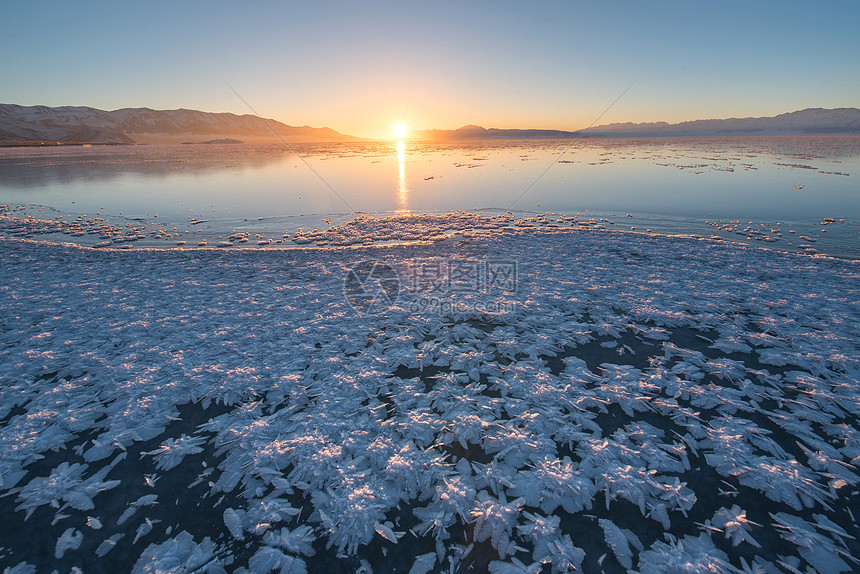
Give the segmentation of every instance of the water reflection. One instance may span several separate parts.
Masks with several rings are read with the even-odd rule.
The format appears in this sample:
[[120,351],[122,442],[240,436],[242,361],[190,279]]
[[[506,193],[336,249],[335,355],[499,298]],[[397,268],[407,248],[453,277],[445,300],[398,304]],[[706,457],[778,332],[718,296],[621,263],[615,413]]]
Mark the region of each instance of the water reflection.
[[[807,221],[815,226],[826,217],[857,217],[860,207],[855,180],[860,172],[860,137],[583,139],[575,151],[554,165],[516,207],[523,210],[568,212],[599,211],[710,219]],[[288,148],[280,144],[110,146],[87,148],[0,148],[0,204],[37,203],[86,213],[109,210],[146,218],[148,213],[184,219],[201,212],[212,218],[244,218],[258,222],[260,217],[341,213],[345,207]],[[486,141],[427,143],[409,141],[409,182],[406,173],[406,140],[339,144],[295,144],[295,148],[351,205],[363,212],[449,211],[479,207],[505,208],[569,142],[554,140]]]
[[398,211],[403,212],[409,212],[408,190],[406,181],[405,166],[405,145],[403,140],[399,140],[397,143],[397,152],[399,173],[398,186]]
[[215,145],[131,146],[107,146],[84,148],[75,146],[50,148],[9,148],[0,150],[0,188],[22,189],[82,183],[105,183],[125,177],[141,180],[154,180],[160,184],[167,177],[181,174],[192,175],[206,174],[215,177],[244,170],[258,170],[283,164],[292,165],[295,156],[289,149],[270,145],[221,144]]

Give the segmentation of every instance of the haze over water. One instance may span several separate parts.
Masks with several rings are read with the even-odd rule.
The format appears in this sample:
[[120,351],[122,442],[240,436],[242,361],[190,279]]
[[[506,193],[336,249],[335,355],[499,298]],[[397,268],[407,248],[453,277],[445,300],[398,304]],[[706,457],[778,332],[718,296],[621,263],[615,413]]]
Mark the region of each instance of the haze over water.
[[[589,139],[577,142],[559,159],[571,142],[558,140],[431,143],[403,141],[297,145],[296,149],[344,201],[332,192],[293,152],[281,145],[209,145],[15,149],[0,151],[0,203],[14,205],[31,203],[56,209],[60,213],[106,216],[114,223],[125,218],[142,218],[179,226],[204,219],[208,221],[194,233],[218,234],[238,228],[267,234],[325,225],[311,216],[340,218],[358,212],[443,212],[474,209],[564,213],[610,219],[615,228],[690,233],[708,236],[716,231],[704,221],[792,225],[798,232],[820,236],[820,252],[857,258],[860,203],[854,179],[860,171],[860,137],[749,137],[743,138]],[[820,223],[826,217],[839,221],[822,234]],[[791,250],[789,237],[768,246]],[[550,164],[550,170],[523,196],[518,198]],[[746,240],[735,233],[717,232],[731,240]]]

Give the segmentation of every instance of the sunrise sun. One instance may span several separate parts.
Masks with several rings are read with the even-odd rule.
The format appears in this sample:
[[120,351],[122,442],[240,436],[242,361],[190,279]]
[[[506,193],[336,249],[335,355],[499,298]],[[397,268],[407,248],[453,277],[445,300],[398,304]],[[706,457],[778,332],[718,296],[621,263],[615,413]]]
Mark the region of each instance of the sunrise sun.
[[401,124],[397,124],[393,129],[393,136],[398,139],[405,137],[407,133],[407,129],[405,125]]

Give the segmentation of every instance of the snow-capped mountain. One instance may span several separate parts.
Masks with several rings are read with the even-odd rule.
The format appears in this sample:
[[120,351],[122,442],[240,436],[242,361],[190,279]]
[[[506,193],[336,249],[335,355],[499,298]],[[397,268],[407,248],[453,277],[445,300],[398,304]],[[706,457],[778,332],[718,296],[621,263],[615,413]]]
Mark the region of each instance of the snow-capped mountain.
[[[190,140],[201,141],[223,138],[236,138],[247,141],[276,141],[276,137],[260,118],[253,115],[238,115],[230,113],[211,113],[185,109],[173,110],[154,110],[146,108],[129,108],[111,111],[79,106],[48,107],[44,106],[23,106],[12,104],[0,104],[0,140],[13,141],[40,141],[94,143],[178,143]],[[294,127],[270,119],[265,121],[284,138],[296,141],[344,141],[357,139],[328,128]]]
[[475,125],[467,125],[455,130],[427,130],[414,134],[421,139],[465,140],[472,139],[541,139],[587,137],[641,137],[686,136],[753,135],[856,134],[860,134],[860,108],[842,108],[832,109],[810,108],[771,117],[694,120],[673,124],[665,122],[639,123],[616,123],[593,127],[588,130],[567,131],[546,129],[510,129],[486,128]]

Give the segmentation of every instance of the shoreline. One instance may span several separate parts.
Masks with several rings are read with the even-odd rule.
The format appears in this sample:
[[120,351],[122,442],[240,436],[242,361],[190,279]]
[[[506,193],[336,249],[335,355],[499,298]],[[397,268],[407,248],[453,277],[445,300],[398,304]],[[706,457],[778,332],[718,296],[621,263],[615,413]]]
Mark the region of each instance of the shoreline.
[[[434,241],[420,240],[397,242],[347,245],[277,245],[261,247],[256,245],[240,246],[226,246],[222,247],[217,245],[160,247],[144,246],[127,249],[112,247],[101,247],[77,243],[39,239],[0,236],[0,241],[18,242],[39,245],[75,248],[84,250],[117,254],[142,252],[146,253],[207,252],[242,253],[288,253],[298,251],[315,251],[334,252],[342,250],[381,249],[392,247],[415,247],[432,245],[440,242],[463,241],[474,239],[485,239],[485,237],[473,237],[463,238],[461,233],[455,233],[450,236]],[[669,235],[625,230],[600,230],[609,233],[614,233],[627,235],[654,238],[689,240],[729,246],[742,249],[759,250],[776,254],[823,260],[830,260],[851,263],[860,262],[860,257],[840,256],[821,253],[806,253],[799,251],[788,251],[762,245],[756,245],[688,234],[673,234]],[[586,231],[575,229],[551,232],[519,232],[534,235],[572,233],[599,233],[599,231]]]
[[[297,224],[313,221],[314,214],[270,217],[260,224],[253,220],[222,222],[215,220],[190,221],[191,226],[201,230],[203,234],[170,234],[165,230],[176,222],[169,221],[147,222],[145,218],[125,218],[126,224],[135,223],[135,235],[121,236],[130,233],[102,218],[94,218],[88,223],[85,216],[73,222],[62,221],[60,216],[50,219],[38,219],[31,216],[0,215],[0,238],[38,241],[50,244],[68,244],[105,251],[151,250],[162,251],[204,249],[260,251],[367,246],[425,244],[446,240],[521,233],[548,233],[602,231],[646,237],[685,238],[816,257],[826,257],[848,261],[860,261],[860,255],[820,252],[814,244],[795,247],[761,240],[754,242],[735,239],[736,232],[707,236],[693,231],[668,231],[680,226],[670,218],[650,214],[636,215],[637,221],[643,219],[658,230],[626,229],[609,218],[523,211],[512,214],[504,210],[487,208],[481,210],[443,213],[429,212],[413,212],[406,214],[343,214],[332,223],[333,216],[321,220],[329,223],[327,228],[307,230]],[[275,219],[288,229],[282,234],[272,230]],[[80,235],[84,241],[64,240],[67,235]],[[93,233],[102,233],[101,238],[114,237],[105,241],[95,241]],[[717,231],[720,226],[709,221],[703,222]]]

